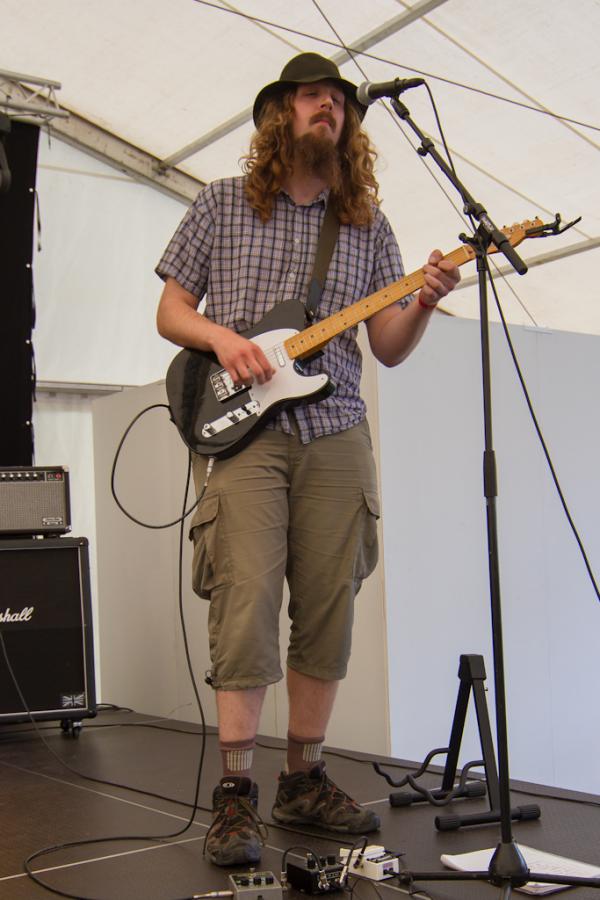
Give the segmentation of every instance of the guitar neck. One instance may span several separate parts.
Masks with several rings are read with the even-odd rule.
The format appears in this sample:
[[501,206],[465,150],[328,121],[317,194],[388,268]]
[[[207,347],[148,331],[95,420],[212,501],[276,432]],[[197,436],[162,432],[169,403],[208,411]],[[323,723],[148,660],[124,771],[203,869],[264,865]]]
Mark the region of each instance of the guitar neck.
[[[285,341],[284,345],[288,354],[291,359],[301,359],[311,355],[323,348],[334,337],[359,323],[368,319],[381,310],[397,302],[412,293],[422,288],[425,282],[423,270],[420,269],[343,309],[324,320],[312,325]],[[454,265],[459,266],[474,259],[476,253],[470,246],[464,245],[445,255],[444,259],[451,261]],[[495,248],[491,247],[488,252],[494,252]]]

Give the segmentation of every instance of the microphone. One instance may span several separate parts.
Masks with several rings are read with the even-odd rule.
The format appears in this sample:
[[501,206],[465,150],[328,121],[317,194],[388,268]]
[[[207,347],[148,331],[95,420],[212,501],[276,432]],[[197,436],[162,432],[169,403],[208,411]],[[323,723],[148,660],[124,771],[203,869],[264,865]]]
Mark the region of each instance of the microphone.
[[357,100],[364,106],[369,106],[378,99],[385,97],[396,97],[405,91],[425,84],[425,79],[417,77],[408,79],[397,78],[392,81],[376,83],[372,82],[364,82],[357,87],[356,94]]

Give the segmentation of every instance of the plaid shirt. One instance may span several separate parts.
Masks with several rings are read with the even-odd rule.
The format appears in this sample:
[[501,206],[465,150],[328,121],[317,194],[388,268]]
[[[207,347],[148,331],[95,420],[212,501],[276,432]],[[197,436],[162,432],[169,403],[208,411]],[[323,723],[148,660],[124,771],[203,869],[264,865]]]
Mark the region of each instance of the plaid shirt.
[[[277,303],[294,298],[306,301],[328,191],[324,192],[309,205],[298,205],[283,191],[276,196],[271,218],[264,225],[245,199],[243,176],[213,182],[202,190],[186,214],[156,268],[157,274],[164,279],[171,276],[185,289],[200,299],[206,294],[205,316],[240,333],[253,326]],[[367,227],[341,225],[315,321],[321,320],[404,275],[399,249],[387,218],[376,208],[373,224]],[[356,341],[357,331],[355,327],[334,338],[325,348],[323,355],[307,363],[304,368],[308,375],[326,371],[337,388],[333,395],[317,403],[299,403],[293,410],[302,443],[306,443],[320,436],[340,432],[357,424],[365,418],[366,408],[360,394],[361,354]],[[291,434],[289,412],[283,411],[273,421],[272,426]]]

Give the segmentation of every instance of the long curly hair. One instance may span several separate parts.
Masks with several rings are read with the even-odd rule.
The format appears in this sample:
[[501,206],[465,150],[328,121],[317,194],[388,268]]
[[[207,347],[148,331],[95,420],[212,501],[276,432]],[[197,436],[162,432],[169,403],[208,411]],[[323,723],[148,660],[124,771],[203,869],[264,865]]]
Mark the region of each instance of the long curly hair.
[[[265,102],[258,129],[253,135],[248,154],[243,157],[243,170],[246,175],[245,191],[248,201],[264,223],[271,217],[275,197],[293,171],[294,153],[294,142],[291,125],[293,116],[292,101],[295,93],[292,89]],[[347,101],[345,105],[345,119],[338,146],[341,174],[340,184],[330,192],[340,223],[360,226],[369,225],[373,221],[374,206],[379,204],[378,192],[379,186],[374,175],[374,166],[377,155],[366,133],[362,131],[359,117],[352,103]]]

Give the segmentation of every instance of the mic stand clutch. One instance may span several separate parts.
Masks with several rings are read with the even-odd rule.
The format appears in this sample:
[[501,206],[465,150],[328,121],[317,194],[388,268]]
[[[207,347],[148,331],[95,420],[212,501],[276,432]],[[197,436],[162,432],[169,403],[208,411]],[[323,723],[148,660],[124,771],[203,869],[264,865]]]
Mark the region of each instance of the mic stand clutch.
[[[487,871],[474,873],[440,872],[404,872],[398,876],[401,881],[412,885],[416,881],[440,881],[475,880],[488,881],[503,889],[502,898],[508,900],[514,887],[520,887],[533,877],[517,844],[513,839],[510,800],[506,703],[496,511],[497,484],[495,456],[493,446],[492,427],[490,353],[487,290],[487,252],[492,242],[519,274],[526,274],[527,267],[503,233],[494,225],[483,206],[474,199],[435,148],[432,140],[424,134],[412,119],[406,106],[396,97],[390,102],[398,116],[409,125],[422,143],[416,151],[422,156],[430,155],[455,187],[463,199],[465,213],[480,222],[472,238],[462,235],[461,239],[472,246],[476,255],[479,291],[484,423],[484,490],[486,510],[495,694],[501,840],[494,853]],[[578,879],[535,872],[535,880],[546,883],[587,885],[600,889],[600,878]]]

